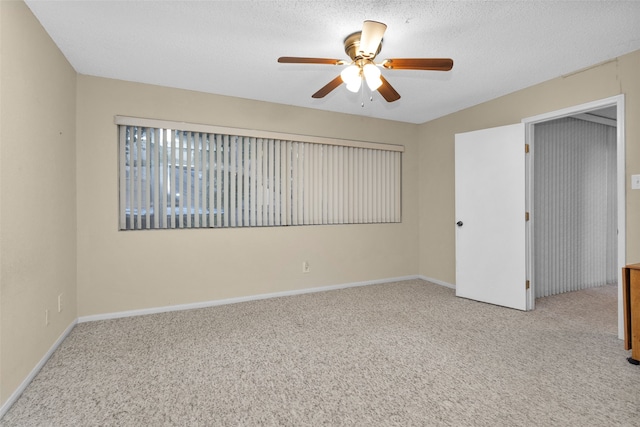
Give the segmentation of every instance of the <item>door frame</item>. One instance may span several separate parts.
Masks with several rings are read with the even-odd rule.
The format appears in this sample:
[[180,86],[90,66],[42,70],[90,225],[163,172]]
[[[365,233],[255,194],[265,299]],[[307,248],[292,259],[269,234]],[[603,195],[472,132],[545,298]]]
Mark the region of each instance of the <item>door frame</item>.
[[533,202],[534,187],[533,180],[534,125],[540,123],[607,107],[616,106],[617,112],[616,122],[617,156],[617,250],[618,276],[618,335],[619,339],[624,339],[624,326],[622,292],[622,269],[626,264],[626,178],[625,161],[626,157],[625,148],[625,113],[624,94],[614,96],[523,119],[521,121],[525,126],[525,140],[530,148],[530,154],[527,158],[525,170],[526,178],[526,208],[531,214],[531,220],[527,229],[527,276],[530,280],[531,285],[528,291],[527,300],[527,310],[533,310],[535,305],[534,251],[533,231],[535,224],[535,216]]

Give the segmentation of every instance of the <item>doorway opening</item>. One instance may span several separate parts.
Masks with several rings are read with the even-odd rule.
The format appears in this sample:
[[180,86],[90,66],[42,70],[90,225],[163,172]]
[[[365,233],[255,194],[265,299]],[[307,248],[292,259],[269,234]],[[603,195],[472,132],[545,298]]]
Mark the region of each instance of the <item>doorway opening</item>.
[[614,97],[523,120],[531,153],[527,162],[527,209],[532,215],[527,234],[528,246],[528,275],[531,281],[528,310],[534,308],[536,299],[573,291],[585,292],[611,298],[612,290],[617,296],[617,321],[619,338],[623,337],[621,282],[621,269],[625,264],[624,97],[620,95]]

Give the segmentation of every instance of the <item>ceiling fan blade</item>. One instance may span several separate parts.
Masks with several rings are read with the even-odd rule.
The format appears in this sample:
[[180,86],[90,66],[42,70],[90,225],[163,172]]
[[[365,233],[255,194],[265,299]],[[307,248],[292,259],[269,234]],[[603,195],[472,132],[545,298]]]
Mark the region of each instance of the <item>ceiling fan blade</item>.
[[314,98],[322,98],[324,97],[332,91],[343,83],[343,81],[340,75],[339,75],[330,82],[315,93],[311,96]]
[[377,53],[385,31],[387,27],[386,24],[380,22],[367,20],[363,22],[363,27],[360,38],[359,53],[362,56],[368,58],[373,58]]
[[311,64],[322,64],[337,65],[341,65],[345,63],[345,61],[337,59],[319,58],[297,57],[282,57],[278,58],[278,63],[288,63]]
[[389,83],[381,74],[380,78],[382,81],[382,85],[377,89],[380,94],[384,97],[387,102],[393,102],[400,99],[400,95]]
[[388,59],[383,62],[383,66],[388,69],[399,69],[422,70],[447,71],[451,70],[453,66],[453,60],[449,58],[397,58],[393,59]]

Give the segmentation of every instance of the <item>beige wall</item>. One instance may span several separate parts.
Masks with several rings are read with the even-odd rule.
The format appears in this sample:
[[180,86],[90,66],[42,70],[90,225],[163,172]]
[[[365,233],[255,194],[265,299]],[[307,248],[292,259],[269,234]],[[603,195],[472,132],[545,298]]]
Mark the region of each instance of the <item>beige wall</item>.
[[[0,173],[0,405],[5,402],[64,331],[76,318],[76,237],[75,160],[75,110],[76,74],[23,2],[3,2],[0,8]],[[57,296],[63,294],[63,312],[57,313]],[[50,325],[45,325],[45,309],[50,311]]]
[[626,226],[627,262],[640,262],[640,191],[630,191],[630,175],[640,173],[640,123],[637,119],[640,115],[640,50],[604,64],[564,77],[555,79],[441,118],[421,125],[419,130],[420,148],[420,192],[419,196],[420,216],[419,230],[420,240],[420,253],[419,270],[421,275],[454,284],[455,280],[454,181],[454,135],[457,133],[516,123],[525,118],[625,93],[626,119],[626,176],[627,217]]
[[[77,105],[78,293],[80,316],[189,303],[412,275],[418,272],[418,217],[417,188],[418,177],[417,144],[418,126],[414,125],[319,111],[86,76],[79,76]],[[403,222],[399,224],[311,226],[187,230],[118,231],[117,129],[114,123],[114,115],[121,115],[207,124],[406,145],[403,160]],[[302,274],[302,261],[310,262],[310,274]]]

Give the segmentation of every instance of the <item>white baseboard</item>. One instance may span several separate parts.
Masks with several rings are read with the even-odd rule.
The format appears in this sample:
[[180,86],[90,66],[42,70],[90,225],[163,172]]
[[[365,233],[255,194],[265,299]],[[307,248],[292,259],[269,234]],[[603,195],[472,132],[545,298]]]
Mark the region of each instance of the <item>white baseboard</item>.
[[455,285],[436,279],[427,277],[422,275],[417,276],[417,277],[423,280],[442,286],[453,289],[457,288],[455,286]]
[[160,313],[210,307],[265,299],[297,295],[318,292],[370,285],[387,283],[422,278],[414,274],[413,276],[407,276],[383,279],[334,285],[296,290],[278,292],[217,300],[175,305],[150,308],[93,315],[86,316],[82,316],[77,319],[78,323],[121,318]]
[[0,420],[11,407],[42,368],[54,352],[67,337],[77,323],[77,319],[75,319],[65,330],[29,374],[7,400],[0,408]]

